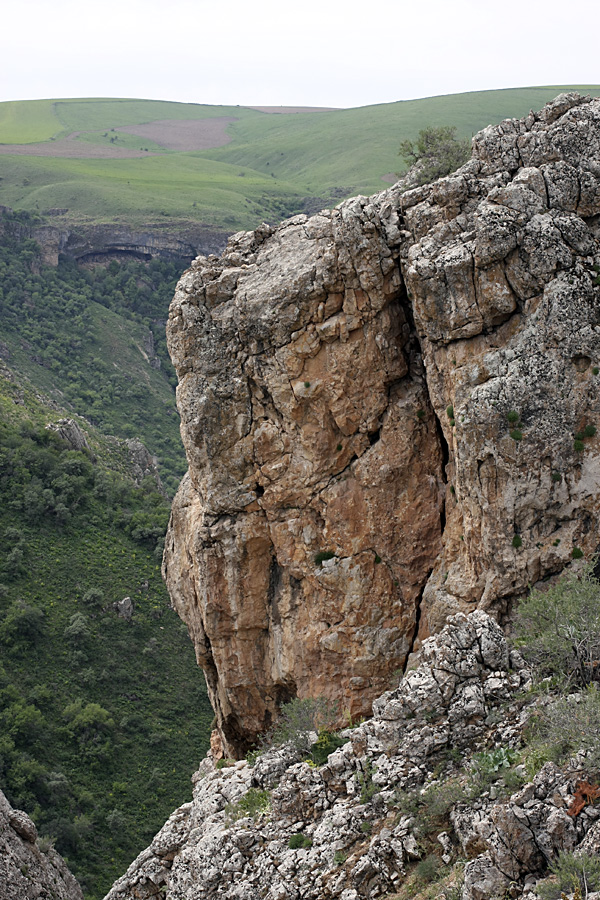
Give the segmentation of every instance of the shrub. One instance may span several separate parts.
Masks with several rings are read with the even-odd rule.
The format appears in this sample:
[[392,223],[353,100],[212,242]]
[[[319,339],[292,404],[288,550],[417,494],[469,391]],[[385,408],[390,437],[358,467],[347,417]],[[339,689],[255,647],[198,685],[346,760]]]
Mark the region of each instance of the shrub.
[[454,412],[453,407],[452,405],[448,405],[446,411],[447,415],[449,419],[454,419]]
[[593,424],[587,424],[584,429],[584,437],[593,437],[596,433],[597,429],[596,428]]
[[379,791],[379,787],[373,782],[373,775],[376,770],[374,768],[370,760],[367,760],[363,772],[358,774],[358,782],[361,789],[360,798],[361,804],[368,804]]
[[346,739],[340,737],[335,733],[323,728],[319,729],[317,741],[311,747],[311,759],[317,765],[323,765],[327,760],[329,755],[346,743]]
[[522,543],[522,539],[519,534],[515,534],[512,539],[512,546],[517,549],[521,547],[523,542]]
[[554,675],[584,686],[599,678],[600,674],[600,585],[593,575],[592,567],[588,563],[580,574],[569,573],[545,592],[533,589],[528,596],[520,601],[515,620],[517,643],[525,658],[535,665],[541,675]]
[[83,594],[82,602],[91,607],[99,607],[103,604],[104,598],[104,592],[98,588],[92,587]]
[[295,850],[296,849],[303,849],[308,848],[312,846],[312,840],[307,836],[301,833],[296,833],[289,838],[288,845],[289,849]]
[[0,626],[0,641],[16,650],[22,650],[32,645],[39,643],[46,631],[44,611],[30,605],[22,600],[17,600],[12,604]]
[[523,439],[523,435],[521,430],[517,428],[510,430],[510,436],[515,442],[519,442]]
[[[280,746],[284,744],[290,744],[300,752],[307,753],[312,752],[314,732],[325,735],[331,730],[339,715],[338,704],[328,700],[324,697],[314,698],[294,699],[281,707],[278,721],[275,725],[260,741],[263,748]],[[325,742],[325,736],[321,740]]]
[[514,410],[510,410],[507,414],[507,418],[508,422],[512,424],[516,424],[519,420],[520,416],[518,412]]
[[576,452],[581,452],[583,451],[585,446],[583,440],[577,439],[576,440],[575,438],[573,447]]
[[321,565],[323,561],[329,560],[335,557],[335,552],[330,550],[325,551],[321,551],[315,554],[314,561],[316,565]]
[[436,881],[439,877],[442,864],[440,859],[434,854],[429,854],[424,859],[420,860],[416,867],[416,874],[419,881],[426,884]]
[[557,860],[550,865],[550,871],[554,877],[545,880],[536,886],[536,891],[543,900],[556,900],[568,893],[579,892],[579,896],[587,897],[588,893],[600,890],[600,860],[598,856],[585,853],[574,853],[560,851]]
[[575,546],[572,550],[572,558],[575,559],[579,559],[583,557],[584,556],[583,552],[579,547]]
[[595,770],[600,769],[600,746],[597,736],[600,732],[600,692],[594,683],[581,693],[563,696],[543,709],[531,724],[528,739],[531,743],[533,752],[539,755],[543,763],[548,758],[558,764],[565,762],[582,749],[588,754],[589,765]]
[[341,850],[336,850],[334,854],[334,865],[342,865],[346,861],[347,857],[347,853]]
[[493,750],[476,753],[473,757],[472,768],[475,778],[477,789],[482,790],[495,781],[500,777],[500,773],[511,768],[516,763],[519,758],[519,754],[513,749],[504,747],[500,747]]
[[454,171],[465,163],[471,157],[470,141],[457,139],[455,127],[450,126],[430,127],[420,130],[416,141],[405,140],[400,143],[399,153],[409,165],[419,164],[416,180],[419,185],[427,184]]

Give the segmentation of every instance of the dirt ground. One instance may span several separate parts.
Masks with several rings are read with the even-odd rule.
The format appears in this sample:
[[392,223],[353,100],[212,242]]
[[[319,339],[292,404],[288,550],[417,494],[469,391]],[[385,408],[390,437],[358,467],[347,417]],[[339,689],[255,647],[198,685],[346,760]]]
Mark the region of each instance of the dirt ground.
[[110,146],[104,146],[81,142],[67,139],[34,144],[0,144],[0,155],[22,155],[44,157],[82,158],[89,159],[104,159],[111,158],[118,159],[144,157],[160,154]]
[[118,127],[116,131],[124,132],[152,140],[168,149],[182,152],[209,149],[225,145],[231,141],[231,137],[226,131],[228,125],[238,119],[234,117],[220,117],[195,120],[158,120],[153,122],[136,125]]
[[334,111],[339,108],[319,107],[306,107],[262,106],[252,106],[244,108],[253,109],[262,112],[273,114],[290,114],[308,112],[315,112]]
[[[160,120],[143,124],[118,127],[116,131],[123,132],[153,141],[166,149],[183,152],[210,149],[222,146],[230,142],[232,138],[227,132],[228,124],[239,120],[234,117],[216,117],[197,120]],[[159,153],[77,141],[77,136],[83,132],[74,132],[65,139],[33,144],[0,144],[0,155],[25,155],[30,156],[97,159],[115,159],[136,158],[160,155]],[[270,114],[289,114],[308,112],[330,111],[335,108],[307,107],[282,107],[257,106],[248,108]]]

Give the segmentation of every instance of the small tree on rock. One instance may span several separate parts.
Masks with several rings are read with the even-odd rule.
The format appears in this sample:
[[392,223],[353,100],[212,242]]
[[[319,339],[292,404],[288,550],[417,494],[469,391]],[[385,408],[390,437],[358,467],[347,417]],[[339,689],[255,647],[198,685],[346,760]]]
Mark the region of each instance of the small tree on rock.
[[416,141],[406,140],[401,142],[399,152],[409,166],[416,167],[414,173],[416,185],[426,184],[451,173],[469,160],[471,153],[470,141],[456,138],[456,128],[452,126],[444,126],[436,127],[430,126],[420,131]]

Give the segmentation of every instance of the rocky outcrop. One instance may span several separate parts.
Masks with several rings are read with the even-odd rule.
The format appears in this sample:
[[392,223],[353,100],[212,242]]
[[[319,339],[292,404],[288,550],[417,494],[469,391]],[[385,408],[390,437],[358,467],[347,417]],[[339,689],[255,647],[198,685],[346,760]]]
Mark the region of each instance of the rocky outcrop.
[[131,258],[146,259],[159,258],[179,260],[191,259],[199,253],[218,253],[223,249],[228,235],[205,226],[187,223],[175,231],[163,226],[150,225],[136,229],[124,225],[112,224],[83,225],[62,231],[58,252],[76,260],[80,263],[95,263],[110,259]]
[[[159,258],[178,261],[190,260],[198,254],[219,253],[225,246],[227,234],[203,225],[190,222],[173,226],[151,224],[137,228],[113,223],[72,225],[69,221],[58,225],[47,224],[38,216],[29,220],[5,206],[0,206],[0,235],[7,233],[21,240],[28,238],[35,240],[40,247],[42,264],[57,267],[60,255],[74,260],[83,265],[93,265],[110,261],[134,258],[144,260]],[[60,216],[68,213],[67,209],[47,210],[47,215]]]
[[[510,754],[519,743],[523,726],[538,701],[530,695],[526,706],[516,693],[530,683],[530,675],[517,653],[510,653],[500,627],[484,613],[478,610],[469,616],[455,615],[440,635],[423,641],[423,664],[375,702],[372,719],[342,733],[347,742],[320,767],[297,761],[300,755],[289,745],[263,753],[251,768],[245,760],[219,769],[209,755],[195,776],[194,800],[179,808],[107,896],[107,900],[146,900],[157,895],[173,900],[355,900],[392,895],[410,877],[418,860],[436,851],[448,867],[465,860],[463,900],[489,900],[510,888],[510,897],[520,897],[541,877],[560,850],[590,849],[598,838],[599,812],[589,802],[576,818],[568,814],[577,779],[547,763],[535,777],[510,797],[500,770],[489,785],[481,787],[468,804],[447,792],[449,783],[473,778],[473,750]],[[429,806],[445,794],[449,799],[441,820],[425,829]],[[409,803],[421,802],[421,813],[413,814]],[[440,884],[437,896],[446,896]],[[463,767],[451,762],[458,757]]]
[[77,881],[69,871],[62,857],[49,845],[43,851],[39,844],[35,825],[28,815],[22,811],[13,809],[0,790],[0,900],[43,900],[51,898],[60,898],[60,900],[83,900],[83,894]]
[[502,618],[526,587],[560,572],[573,556],[597,550],[600,485],[597,426],[600,421],[600,345],[598,223],[600,212],[600,102],[568,93],[529,117],[486,129],[473,139],[473,158],[454,175],[406,192],[400,184],[369,199],[359,197],[309,219],[303,216],[232,237],[222,257],[198,258],[181,279],[171,308],[168,332],[170,351],[179,376],[178,400],[189,471],[175,500],[163,568],[174,605],[188,626],[206,676],[226,754],[241,755],[291,697],[333,696],[353,714],[366,713],[390,676],[429,633],[440,631],[449,613],[483,608]]

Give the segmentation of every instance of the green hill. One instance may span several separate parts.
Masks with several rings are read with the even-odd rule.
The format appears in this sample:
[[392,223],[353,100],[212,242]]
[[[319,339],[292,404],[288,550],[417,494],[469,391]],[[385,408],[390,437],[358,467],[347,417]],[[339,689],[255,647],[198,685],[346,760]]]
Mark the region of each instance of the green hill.
[[392,174],[403,166],[397,152],[401,140],[414,138],[420,129],[429,125],[454,125],[461,137],[469,137],[488,124],[536,110],[563,90],[577,89],[583,93],[600,94],[599,85],[518,88],[443,96],[343,110],[273,114],[242,107],[213,106],[128,99],[53,100],[0,103],[0,203],[19,209],[42,212],[49,209],[67,209],[66,220],[157,222],[175,229],[188,220],[229,231],[256,226],[262,219],[273,222],[297,212],[338,202],[344,197],[383,189]]

